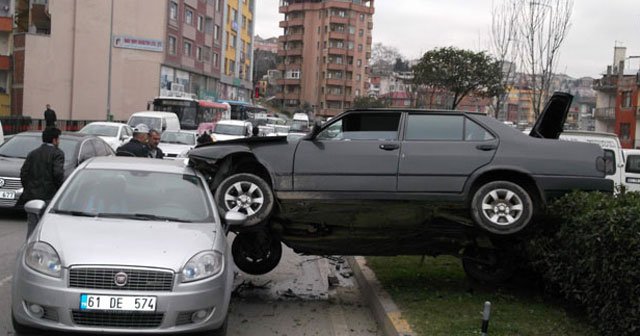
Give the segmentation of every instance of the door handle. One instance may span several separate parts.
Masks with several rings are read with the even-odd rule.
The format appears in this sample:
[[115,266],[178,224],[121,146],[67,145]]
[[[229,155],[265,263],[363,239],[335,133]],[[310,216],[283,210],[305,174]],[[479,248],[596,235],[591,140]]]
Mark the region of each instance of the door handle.
[[476,147],[478,150],[487,151],[494,150],[498,147],[497,146],[496,144],[481,144],[476,146]]
[[379,147],[380,149],[388,151],[399,149],[399,145],[397,144],[381,144]]

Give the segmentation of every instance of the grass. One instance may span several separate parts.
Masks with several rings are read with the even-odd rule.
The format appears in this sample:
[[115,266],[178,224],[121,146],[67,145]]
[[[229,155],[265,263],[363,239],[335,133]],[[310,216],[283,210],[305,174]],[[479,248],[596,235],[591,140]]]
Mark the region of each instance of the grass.
[[558,303],[544,297],[530,279],[520,277],[510,282],[509,287],[491,288],[472,283],[466,278],[459,259],[452,257],[425,258],[424,265],[418,255],[408,257],[367,257],[367,263],[402,311],[403,315],[418,335],[438,336],[481,335],[482,312],[485,301],[490,301],[492,305],[488,336],[547,336],[552,335],[583,336],[593,336],[598,335],[587,323],[570,313]]

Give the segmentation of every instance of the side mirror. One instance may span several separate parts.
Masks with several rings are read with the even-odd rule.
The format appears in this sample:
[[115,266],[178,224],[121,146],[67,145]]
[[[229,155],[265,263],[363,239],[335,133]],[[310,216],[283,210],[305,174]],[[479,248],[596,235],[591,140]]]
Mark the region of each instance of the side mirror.
[[245,214],[238,212],[230,211],[225,214],[225,222],[230,226],[243,226],[246,221],[247,217]]
[[310,133],[306,135],[303,139],[308,140],[316,139],[314,138],[321,132],[322,128],[322,123],[318,120],[316,120]]
[[42,214],[44,211],[46,207],[46,203],[42,200],[32,200],[27,202],[24,206],[24,208],[26,212],[36,216],[39,218]]

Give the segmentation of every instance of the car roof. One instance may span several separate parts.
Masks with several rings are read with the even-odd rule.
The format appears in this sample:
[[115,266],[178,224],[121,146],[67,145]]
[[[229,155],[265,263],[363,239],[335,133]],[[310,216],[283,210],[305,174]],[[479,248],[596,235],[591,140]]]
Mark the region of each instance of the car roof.
[[181,133],[196,134],[197,136],[197,131],[189,130],[167,130],[163,132],[163,134],[172,133]]
[[154,111],[138,111],[140,112],[135,112],[130,116],[140,116],[157,117],[176,116],[178,116],[176,114],[172,112]]
[[[60,136],[61,138],[80,141],[86,139],[98,139],[100,138],[94,135],[75,132],[62,132]],[[40,137],[42,136],[42,132],[38,131],[29,131],[25,132],[22,132],[14,135],[17,136],[23,136]]]
[[91,122],[85,125],[85,126],[90,125],[97,125],[114,126],[119,126],[117,127],[124,126],[128,126],[128,125],[124,123],[112,122],[103,122],[97,121],[99,122]]
[[164,160],[147,158],[108,156],[102,156],[93,158],[87,161],[83,169],[108,169],[127,170],[171,173],[182,174],[197,175],[195,171],[185,163],[185,160]]
[[[455,114],[460,115],[464,114],[481,115],[485,116],[487,113],[458,110],[432,109],[425,109],[409,108],[405,109],[391,108],[358,108],[354,109],[350,109],[343,112],[344,113],[354,113],[372,112],[376,113],[393,112],[401,112],[420,113],[424,113],[443,114],[441,113],[450,114]],[[338,116],[334,116],[334,118]]]
[[243,126],[244,126],[251,123],[250,122],[242,120],[221,120],[217,122],[217,124]]

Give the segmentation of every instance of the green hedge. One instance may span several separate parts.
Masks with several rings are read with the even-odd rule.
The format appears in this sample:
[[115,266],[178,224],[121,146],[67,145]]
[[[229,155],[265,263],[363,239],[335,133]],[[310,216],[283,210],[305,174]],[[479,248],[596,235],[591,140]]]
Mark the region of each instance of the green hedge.
[[592,322],[602,335],[640,335],[640,193],[625,193],[616,197],[599,193],[576,192],[562,198],[553,203],[549,209],[554,218],[531,239],[528,250],[534,268],[540,272],[547,283],[566,298],[583,306]]

